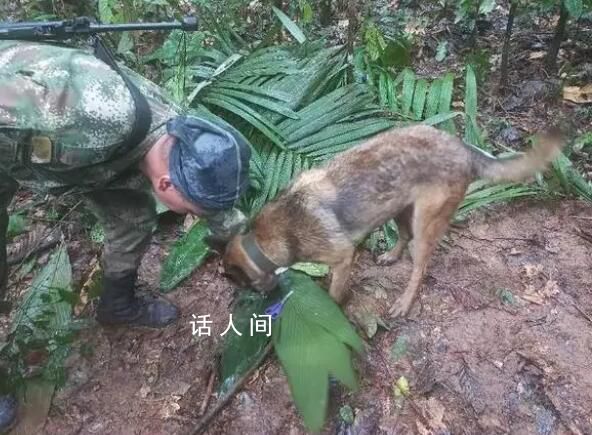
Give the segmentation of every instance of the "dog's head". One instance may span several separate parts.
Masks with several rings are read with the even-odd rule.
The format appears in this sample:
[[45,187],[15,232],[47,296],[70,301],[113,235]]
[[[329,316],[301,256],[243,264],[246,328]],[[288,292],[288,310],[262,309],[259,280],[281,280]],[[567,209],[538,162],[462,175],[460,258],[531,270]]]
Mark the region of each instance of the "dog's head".
[[223,260],[224,274],[241,287],[250,287],[254,288],[258,291],[266,293],[271,291],[277,286],[278,282],[277,276],[275,273],[277,266],[267,258],[260,248],[253,233],[246,234],[238,234],[231,239],[226,246],[223,256]]

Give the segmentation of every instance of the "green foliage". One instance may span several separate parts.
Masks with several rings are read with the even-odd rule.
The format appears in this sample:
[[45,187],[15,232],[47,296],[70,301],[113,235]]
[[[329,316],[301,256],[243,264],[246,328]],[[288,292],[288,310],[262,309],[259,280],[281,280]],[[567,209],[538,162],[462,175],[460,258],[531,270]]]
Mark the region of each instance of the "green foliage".
[[479,180],[470,185],[466,195],[457,212],[455,219],[460,220],[464,219],[470,211],[496,203],[505,202],[519,198],[534,197],[542,194],[543,190],[535,186],[530,185],[502,184],[490,185],[487,181]]
[[573,163],[562,153],[553,163],[553,172],[556,180],[559,184],[561,188],[565,193],[575,195],[592,202],[592,184],[583,177],[574,167]]
[[183,237],[176,242],[171,251],[165,260],[162,266],[160,281],[160,287],[162,292],[167,292],[175,288],[178,284],[192,273],[198,266],[202,264],[209,252],[208,247],[204,241],[209,232],[207,225],[202,219],[194,223]]
[[21,214],[15,213],[17,214],[10,214],[9,218],[7,230],[7,235],[8,239],[10,239],[25,232],[29,223],[27,218]]
[[33,354],[43,355],[41,376],[46,380],[60,384],[65,380],[63,364],[70,350],[70,344],[76,325],[71,318],[72,306],[76,302],[76,298],[71,289],[71,267],[66,247],[62,245],[53,252],[48,263],[34,279],[21,304],[18,308],[8,336],[8,340],[0,349],[0,360],[8,363],[8,379],[2,380],[14,386],[19,385],[22,381],[28,368],[25,361]]
[[275,350],[287,376],[294,401],[308,429],[314,432],[319,431],[324,423],[327,409],[329,382],[329,375],[333,376],[351,389],[357,389],[357,381],[351,361],[350,348],[360,352],[364,349],[362,342],[343,313],[326,292],[315,284],[312,280],[302,273],[287,271],[280,278],[282,291],[286,294],[294,292],[285,304],[279,321],[274,325],[272,336]]
[[578,18],[582,15],[583,9],[583,0],[563,0],[564,5],[567,10],[572,17],[577,19]]
[[319,278],[328,275],[329,271],[328,266],[322,264],[316,263],[310,263],[300,262],[302,263],[297,263],[291,266],[292,270],[303,272],[312,277],[317,277]]
[[473,30],[476,20],[479,15],[487,15],[492,12],[496,4],[496,0],[459,0],[456,2],[455,19],[455,23],[464,23],[469,30]]
[[92,227],[90,231],[90,237],[91,241],[95,243],[100,245],[104,243],[105,234],[102,225],[98,223],[95,223]]
[[283,25],[286,29],[294,38],[297,41],[301,44],[306,41],[306,37],[302,31],[294,21],[282,11],[274,6],[272,9]]
[[260,294],[244,290],[239,295],[235,303],[232,315],[232,322],[241,335],[230,329],[225,336],[221,359],[221,370],[220,377],[221,381],[219,389],[220,394],[226,394],[239,378],[245,374],[260,358],[264,352],[270,337],[263,333],[250,333],[250,325],[254,315],[264,315],[264,310],[270,303],[271,297],[265,297]]

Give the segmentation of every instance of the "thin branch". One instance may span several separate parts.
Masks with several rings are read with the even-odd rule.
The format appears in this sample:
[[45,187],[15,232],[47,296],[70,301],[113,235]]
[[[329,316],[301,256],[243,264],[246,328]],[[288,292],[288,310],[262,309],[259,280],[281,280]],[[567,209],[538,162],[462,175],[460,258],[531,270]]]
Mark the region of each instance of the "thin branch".
[[247,372],[237,380],[237,381],[232,387],[201,420],[197,424],[195,428],[188,434],[195,435],[205,432],[206,427],[229,402],[255,370],[258,368],[271,352],[273,347],[272,343],[269,343],[264,350],[264,351],[257,360]]

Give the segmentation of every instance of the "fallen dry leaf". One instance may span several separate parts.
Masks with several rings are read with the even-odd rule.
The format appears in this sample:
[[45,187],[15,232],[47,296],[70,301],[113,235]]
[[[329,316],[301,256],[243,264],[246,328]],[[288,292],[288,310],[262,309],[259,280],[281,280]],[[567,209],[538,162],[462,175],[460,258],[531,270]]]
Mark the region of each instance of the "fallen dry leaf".
[[574,86],[568,86],[563,88],[563,99],[579,104],[592,103],[592,83],[582,87]]
[[543,270],[543,266],[540,264],[535,265],[533,264],[526,264],[525,266],[524,264],[524,269],[525,273],[528,278],[533,278],[539,275]]
[[548,280],[545,285],[545,286],[541,292],[544,296],[549,297],[553,296],[559,293],[560,291],[559,287],[557,282],[553,280]]
[[545,51],[534,51],[536,52],[532,52],[529,56],[529,59],[532,60],[540,59],[545,57],[546,53]]

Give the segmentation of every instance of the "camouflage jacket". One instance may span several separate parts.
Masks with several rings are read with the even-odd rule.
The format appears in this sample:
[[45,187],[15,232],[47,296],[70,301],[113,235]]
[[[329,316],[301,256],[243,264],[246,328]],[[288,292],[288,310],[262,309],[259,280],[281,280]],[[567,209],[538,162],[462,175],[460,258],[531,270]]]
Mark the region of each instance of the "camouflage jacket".
[[11,177],[21,184],[37,191],[58,193],[73,189],[81,191],[99,189],[121,183],[129,187],[146,182],[137,169],[137,164],[158,138],[166,132],[165,122],[180,113],[180,109],[167,99],[155,84],[126,68],[122,69],[146,97],[152,111],[152,122],[148,136],[140,145],[122,154],[121,145],[132,129],[135,115],[135,107],[132,97],[121,76],[89,51],[54,44],[0,40],[0,175]]

